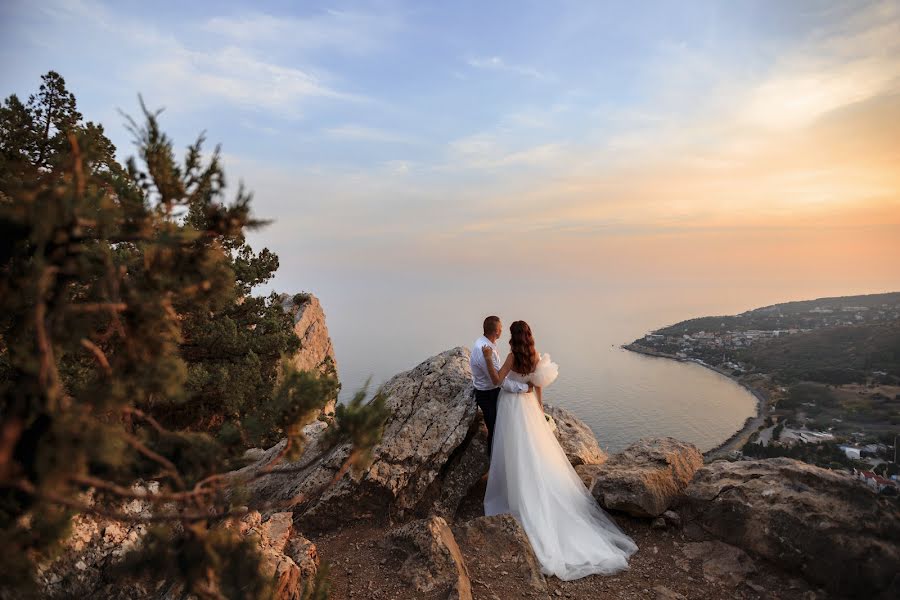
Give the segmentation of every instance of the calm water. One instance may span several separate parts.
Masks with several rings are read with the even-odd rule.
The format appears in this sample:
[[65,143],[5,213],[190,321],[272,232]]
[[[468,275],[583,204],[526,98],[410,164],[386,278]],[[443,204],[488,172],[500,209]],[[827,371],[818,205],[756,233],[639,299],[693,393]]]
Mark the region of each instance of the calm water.
[[455,288],[419,289],[411,294],[406,286],[402,294],[388,286],[322,299],[335,346],[345,401],[371,377],[372,387],[446,349],[460,345],[469,347],[480,334],[481,320],[488,314],[499,314],[506,330],[498,343],[504,356],[508,347],[508,325],[519,317],[531,323],[539,351],[549,353],[560,366],[559,380],[545,390],[545,401],[569,408],[592,428],[602,446],[615,453],[643,435],[668,435],[692,442],[704,452],[725,440],[755,411],[755,398],[732,381],[698,365],[638,355],[618,348],[654,328],[703,314],[723,314],[753,307],[732,299],[697,300],[697,295],[660,297],[658,292],[631,290],[627,292],[554,287],[554,292],[521,290],[466,291]]

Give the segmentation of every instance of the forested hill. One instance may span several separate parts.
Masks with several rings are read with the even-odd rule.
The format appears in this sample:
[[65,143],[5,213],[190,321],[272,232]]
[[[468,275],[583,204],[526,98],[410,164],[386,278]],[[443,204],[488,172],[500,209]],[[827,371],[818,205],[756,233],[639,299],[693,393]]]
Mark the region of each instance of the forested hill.
[[900,292],[824,298],[812,300],[794,301],[758,308],[734,316],[713,316],[690,319],[660,329],[654,332],[666,336],[692,335],[701,332],[720,334],[728,332],[791,330],[806,330],[824,327],[887,323],[900,320]]
[[900,319],[888,322],[829,327],[794,335],[782,336],[763,340],[743,349],[736,354],[736,358],[763,372],[774,374],[782,381],[804,380],[835,384],[866,381],[867,377],[875,376],[876,380],[896,383],[900,375]]

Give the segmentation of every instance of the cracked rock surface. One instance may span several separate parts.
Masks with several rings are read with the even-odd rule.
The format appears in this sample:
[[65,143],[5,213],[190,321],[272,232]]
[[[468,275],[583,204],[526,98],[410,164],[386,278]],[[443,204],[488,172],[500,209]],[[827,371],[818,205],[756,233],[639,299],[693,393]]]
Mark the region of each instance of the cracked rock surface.
[[[413,368],[390,379],[382,388],[391,414],[385,425],[382,441],[374,448],[371,466],[361,473],[347,472],[322,494],[351,452],[348,443],[328,450],[319,445],[320,437],[314,438],[297,461],[279,466],[274,470],[291,469],[290,475],[266,477],[254,483],[253,493],[256,498],[267,500],[289,500],[302,494],[313,500],[294,509],[295,515],[315,528],[329,528],[345,522],[363,518],[405,518],[428,508],[421,505],[438,478],[443,476],[449,459],[472,434],[479,410],[471,397],[471,390],[468,349],[458,347],[432,357]],[[258,468],[277,450],[277,446],[267,451],[262,460],[246,469]]]
[[717,461],[700,469],[686,490],[680,511],[687,521],[726,542],[798,572],[842,596],[874,598],[888,591],[890,597],[900,597],[900,511],[895,499],[880,497],[861,485],[848,474],[821,468],[787,458],[730,462]]

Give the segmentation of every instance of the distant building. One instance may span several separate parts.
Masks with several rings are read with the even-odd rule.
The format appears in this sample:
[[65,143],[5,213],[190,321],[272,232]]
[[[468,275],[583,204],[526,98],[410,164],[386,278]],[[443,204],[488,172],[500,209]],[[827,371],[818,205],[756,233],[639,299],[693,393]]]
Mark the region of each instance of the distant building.
[[800,440],[806,443],[820,443],[834,439],[834,435],[826,432],[804,431],[799,431],[798,436]]
[[876,492],[880,492],[888,486],[896,486],[895,482],[878,475],[870,471],[856,471],[856,477]]
[[780,440],[783,445],[791,445],[798,443],[816,444],[834,440],[834,435],[828,432],[812,431],[804,429],[794,429],[786,427],[782,432]]
[[839,447],[845,454],[849,459],[857,460],[861,459],[861,449],[849,446],[843,445]]

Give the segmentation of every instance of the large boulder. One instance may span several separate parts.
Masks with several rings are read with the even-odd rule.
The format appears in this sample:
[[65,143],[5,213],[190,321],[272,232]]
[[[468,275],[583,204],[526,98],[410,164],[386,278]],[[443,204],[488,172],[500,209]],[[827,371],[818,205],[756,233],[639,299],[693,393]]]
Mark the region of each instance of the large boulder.
[[392,549],[404,555],[404,561],[399,573],[400,578],[421,593],[440,593],[440,597],[452,600],[471,600],[472,596],[469,575],[463,557],[452,532],[447,523],[442,517],[434,516],[429,518],[410,522],[389,534],[389,543]]
[[681,511],[686,520],[725,541],[794,571],[844,597],[869,598],[900,598],[900,507],[895,500],[880,497],[847,474],[824,469],[786,458],[764,460],[712,463],[699,470],[683,496]]
[[[318,438],[308,446],[297,461],[280,465],[250,485],[254,498],[264,501],[281,501],[294,504],[294,512],[308,530],[325,529],[346,521],[374,516],[405,518],[423,511],[422,503],[433,498],[429,493],[438,478],[445,474],[451,456],[456,456],[463,442],[470,439],[476,426],[477,406],[472,402],[468,350],[459,347],[432,357],[409,371],[393,377],[381,389],[391,414],[385,424],[382,440],[373,450],[371,466],[358,474],[342,469],[350,454],[350,444],[345,444],[329,449],[320,445]],[[266,453],[262,460],[242,471],[251,474],[266,464],[266,460],[278,452],[275,447]]]
[[703,457],[694,445],[670,437],[641,439],[628,447],[622,452],[614,455],[601,465],[581,465],[575,468],[594,496],[603,507],[624,512],[639,517],[656,517],[665,512],[682,493],[696,472],[703,464]]
[[478,585],[486,587],[492,593],[504,598],[532,596],[537,597],[547,597],[548,588],[540,567],[524,529],[512,515],[505,514],[475,518],[452,527],[455,537],[466,563],[471,580]]
[[545,405],[545,411],[552,419],[552,428],[557,439],[573,466],[602,464],[608,459],[608,455],[600,447],[591,429],[571,412],[561,407]]

